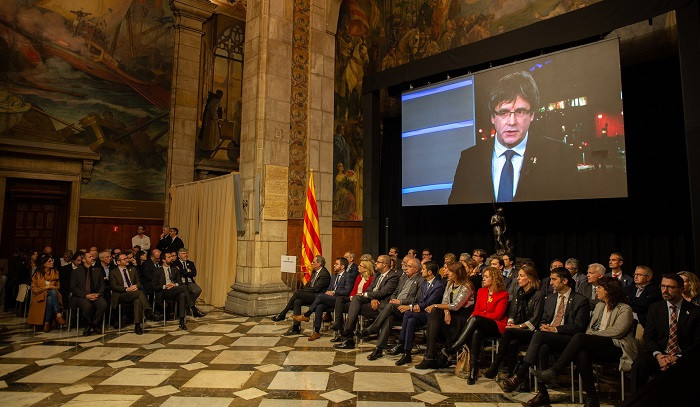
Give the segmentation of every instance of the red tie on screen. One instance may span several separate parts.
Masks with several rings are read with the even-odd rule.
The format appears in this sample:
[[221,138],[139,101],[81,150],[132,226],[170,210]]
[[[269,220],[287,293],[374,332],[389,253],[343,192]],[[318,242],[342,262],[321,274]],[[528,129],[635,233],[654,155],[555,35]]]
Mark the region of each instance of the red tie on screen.
[[668,352],[669,355],[674,356],[678,353],[677,334],[677,307],[674,305],[670,305],[671,311],[669,329]]
[[561,300],[557,309],[557,310],[552,326],[560,326],[562,323],[564,315],[565,309],[565,297],[561,295]]

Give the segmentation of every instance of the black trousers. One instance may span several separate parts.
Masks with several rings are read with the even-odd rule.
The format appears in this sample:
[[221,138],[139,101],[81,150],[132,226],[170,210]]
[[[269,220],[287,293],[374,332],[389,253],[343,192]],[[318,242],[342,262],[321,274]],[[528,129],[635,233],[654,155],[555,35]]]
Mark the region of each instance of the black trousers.
[[650,377],[655,376],[660,373],[662,373],[659,363],[652,353],[647,351],[640,353],[632,365],[632,392],[633,392],[642,387],[647,383]]
[[512,375],[516,366],[519,347],[523,344],[528,344],[531,340],[535,332],[528,329],[514,328],[506,328],[499,341],[498,351],[492,364],[492,367],[497,368],[505,361],[508,369],[508,376]]
[[356,326],[357,321],[360,315],[371,318],[376,318],[380,312],[371,308],[371,299],[361,296],[354,296],[350,302],[350,305],[348,309],[348,317],[345,322],[342,334],[343,336],[348,337],[352,336]]
[[[293,310],[293,315],[302,315],[301,308],[304,305],[311,305],[314,301],[316,297],[316,293],[303,289],[299,289],[295,291],[285,307],[281,312],[282,315],[286,315],[290,310]],[[300,325],[300,322],[294,321],[293,325],[298,326]]]
[[81,314],[90,326],[98,326],[104,316],[107,306],[105,299],[101,296],[92,302],[86,298],[73,297],[71,297],[72,307],[76,307],[79,309]]
[[393,327],[395,320],[402,320],[402,314],[397,308],[401,305],[393,304],[386,304],[381,310],[375,320],[367,329],[371,332],[379,332],[379,336],[377,340],[377,347],[382,349],[386,348],[389,336]]
[[146,297],[144,293],[138,289],[134,291],[129,291],[123,292],[119,294],[118,302],[121,304],[133,304],[134,320],[135,323],[142,323],[144,310],[150,309],[150,306]]
[[444,322],[444,310],[434,307],[432,310],[428,319],[427,332],[427,347],[426,356],[430,358],[435,358],[439,350],[438,345],[441,341],[451,345],[463,328],[465,323],[473,308],[463,309],[456,311],[451,311],[451,322],[449,325]]
[[483,340],[486,338],[500,337],[500,333],[497,325],[494,320],[480,316],[471,316],[467,321],[463,330],[460,334],[459,338],[465,338],[464,343],[470,348],[470,364],[474,366],[478,365],[483,347]]
[[[180,286],[175,286],[169,289],[165,289],[161,291],[161,300],[177,301],[177,311],[180,318],[184,318],[186,315],[186,309],[192,308],[194,306],[194,302],[191,298],[188,289],[183,285],[178,285]],[[165,315],[165,309],[164,312]]]
[[350,303],[351,299],[348,297],[337,297],[335,301],[334,308],[334,320],[333,329],[339,332],[343,330],[344,324],[344,318],[343,314],[349,312]]
[[[528,347],[523,363],[516,374],[519,377],[527,377],[529,366],[538,366],[538,369],[544,369],[545,364],[547,363],[552,352],[562,352],[571,340],[572,336],[551,332],[536,331],[533,336]],[[541,383],[541,391],[546,391],[545,383]]]

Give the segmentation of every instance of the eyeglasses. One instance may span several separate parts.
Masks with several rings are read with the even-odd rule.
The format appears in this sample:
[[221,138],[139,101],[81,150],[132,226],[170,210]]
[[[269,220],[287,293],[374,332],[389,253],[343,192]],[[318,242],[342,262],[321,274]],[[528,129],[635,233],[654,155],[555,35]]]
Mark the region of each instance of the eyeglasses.
[[531,111],[527,109],[520,108],[513,111],[511,111],[506,109],[495,111],[494,114],[496,116],[503,119],[510,117],[511,114],[514,114],[516,118],[522,118],[530,114],[532,112]]
[[423,257],[428,256],[430,256],[430,253],[422,253],[422,255]]
[[674,290],[680,288],[677,286],[673,286],[663,285],[664,284],[660,285],[661,290],[667,289],[668,290]]
[[645,276],[652,277],[647,275],[648,274],[640,273],[634,273],[635,278],[637,276]]
[[381,263],[382,264],[388,264],[386,262],[380,261],[377,261],[374,263],[379,264]]

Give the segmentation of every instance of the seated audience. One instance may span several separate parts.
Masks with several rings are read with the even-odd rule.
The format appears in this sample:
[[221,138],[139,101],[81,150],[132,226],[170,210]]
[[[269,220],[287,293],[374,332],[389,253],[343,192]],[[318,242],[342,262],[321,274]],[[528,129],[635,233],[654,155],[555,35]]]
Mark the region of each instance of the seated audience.
[[431,251],[427,248],[424,248],[422,251],[421,263],[425,263],[427,261],[431,261],[432,259],[432,255]]
[[460,257],[460,263],[464,266],[467,276],[471,282],[474,287],[482,287],[482,278],[480,270],[477,266],[477,262],[473,259],[472,259],[470,255],[463,253]]
[[474,287],[467,276],[464,266],[458,262],[454,262],[449,267],[446,286],[441,303],[427,306],[424,310],[429,314],[427,332],[427,350],[423,359],[416,369],[435,369],[444,363],[436,358],[439,352],[438,341],[442,338],[449,346],[461,331],[473,308],[475,297]]
[[[412,357],[411,355],[416,328],[417,326],[427,324],[429,315],[426,308],[432,305],[439,303],[443,297],[445,286],[443,279],[437,278],[438,272],[438,264],[432,261],[427,261],[421,265],[421,276],[424,281],[421,286],[420,292],[418,297],[414,303],[399,307],[400,311],[403,307],[402,327],[399,336],[397,345],[391,348],[387,353],[391,355],[397,355],[403,353],[403,355],[395,364],[399,366],[412,362]],[[417,261],[415,257],[409,256],[405,257]]]
[[[478,365],[482,352],[484,339],[500,337],[504,330],[507,322],[508,294],[505,288],[501,268],[487,267],[483,273],[482,287],[478,290],[474,309],[460,334],[451,346],[445,350],[447,354],[456,353],[464,344],[468,347],[470,354],[470,363],[467,383],[471,385],[476,382],[478,374]],[[502,263],[502,259],[494,257],[493,261]]]
[[621,280],[611,277],[603,277],[598,283],[596,289],[599,300],[585,334],[581,333],[575,334],[553,366],[546,370],[532,371],[537,378],[546,383],[553,383],[559,375],[566,371],[571,361],[575,361],[581,378],[582,386],[587,395],[586,406],[595,407],[600,406],[594,380],[592,362],[614,362],[619,360],[620,367],[629,367],[637,355],[637,343],[635,337],[635,326],[631,307],[625,303],[625,296]]
[[65,250],[63,256],[60,260],[60,268],[62,268],[68,265],[72,262],[73,255],[74,253],[70,250]]
[[581,284],[579,293],[588,299],[589,301],[590,310],[594,310],[596,305],[599,300],[597,295],[596,288],[599,279],[605,275],[605,268],[602,264],[596,263],[588,265],[587,280]]
[[[504,265],[503,273],[504,279],[506,282],[515,280],[517,277],[517,271],[515,268],[515,258],[513,254],[507,252],[500,256],[503,261]],[[508,289],[508,284],[506,284],[506,285]]]
[[379,333],[375,350],[366,357],[370,360],[374,360],[383,356],[383,351],[387,345],[389,335],[393,327],[395,319],[402,318],[402,314],[410,308],[410,304],[415,303],[423,280],[420,274],[421,266],[420,262],[414,258],[406,256],[401,263],[403,272],[399,278],[399,281],[388,302],[380,304],[379,308],[380,312],[373,322],[366,329],[362,329],[360,335],[366,338],[373,334]]
[[344,325],[343,313],[348,313],[351,299],[357,295],[362,296],[372,283],[374,276],[374,271],[376,264],[370,255],[363,254],[358,268],[359,274],[355,279],[353,288],[348,297],[335,295],[334,314],[334,320],[333,329],[336,335],[329,341],[334,342],[341,342],[343,339],[341,335],[341,331]]
[[[487,252],[483,249],[474,249],[471,257],[476,261],[478,270],[478,273],[481,274],[483,270],[486,266],[485,261],[488,256]],[[481,285],[479,285],[475,287],[481,287]]]
[[70,262],[59,269],[59,279],[61,287],[60,291],[63,301],[68,301],[71,291],[71,280],[74,269],[75,270],[82,264],[82,260],[81,255],[85,253],[79,251],[72,255],[71,254]]
[[[557,295],[551,295],[546,297],[543,317],[538,331],[534,333],[529,343],[524,359],[515,374],[504,382],[504,391],[514,391],[523,383],[528,376],[528,369],[539,364],[540,368],[549,362],[550,352],[560,352],[564,350],[573,336],[577,333],[584,332],[590,320],[590,302],[583,296],[573,291],[570,285],[571,274],[565,267],[558,267],[550,272],[550,283]],[[525,404],[531,406],[549,404],[549,395],[546,385],[542,383],[537,394]]]
[[499,367],[505,360],[509,377],[513,375],[516,363],[517,356],[520,344],[527,344],[540,323],[544,310],[544,291],[539,290],[539,282],[537,271],[532,266],[524,265],[518,270],[516,284],[518,288],[513,297],[509,299],[509,315],[505,329],[499,341],[498,351],[491,365],[482,375],[490,379],[496,377]]
[[650,377],[662,374],[673,367],[682,356],[692,351],[697,351],[700,340],[700,309],[684,299],[682,295],[683,279],[678,274],[664,274],[660,286],[663,300],[650,305],[649,308],[643,337],[646,350],[639,355],[632,365],[632,392],[645,385]]
[[638,321],[642,327],[646,324],[646,318],[649,306],[654,303],[661,300],[661,292],[658,286],[651,284],[653,272],[648,266],[637,266],[634,275],[634,285],[625,287],[627,299],[627,301],[632,308],[634,319]]
[[623,256],[619,253],[611,253],[609,260],[609,266],[611,271],[605,274],[607,276],[611,276],[616,278],[622,282],[624,287],[634,285],[633,278],[629,276],[624,274],[622,270],[623,260]]
[[191,309],[194,317],[204,317],[194,306],[194,302],[190,296],[189,292],[183,284],[178,270],[171,266],[176,256],[172,253],[164,253],[162,256],[162,267],[158,268],[153,281],[153,288],[155,292],[157,303],[164,300],[177,301],[177,314],[179,317],[179,328],[183,330],[188,330],[185,324],[186,310]]
[[574,288],[575,292],[579,292],[581,284],[585,281],[587,281],[587,275],[579,272],[579,263],[577,259],[573,258],[570,258],[566,260],[564,267],[569,270],[575,283]]
[[313,332],[308,340],[314,341],[320,338],[320,330],[323,319],[324,312],[333,310],[338,297],[347,297],[351,292],[357,273],[351,270],[348,260],[344,257],[339,257],[334,260],[333,269],[334,273],[331,277],[330,283],[323,293],[317,295],[307,311],[302,315],[294,315],[293,319],[298,322],[309,321],[309,317],[314,313]]
[[179,229],[175,227],[172,227],[169,232],[172,240],[166,251],[170,252],[174,252],[177,253],[180,249],[184,248],[184,243],[180,237],[179,236]]
[[59,273],[54,267],[54,258],[49,254],[45,254],[36,262],[40,267],[34,274],[31,285],[32,297],[27,319],[27,323],[34,325],[43,325],[44,332],[49,332],[51,328],[51,323],[55,316],[56,322],[60,325],[64,325],[65,321],[61,313],[62,303],[62,299],[59,292],[60,288]]
[[140,249],[147,251],[151,249],[151,244],[150,237],[145,234],[145,227],[140,225],[137,228],[137,234],[131,238],[132,246],[140,246]]
[[[553,293],[553,289],[550,283],[550,276],[547,276],[541,280],[540,289],[544,291],[546,297]],[[559,259],[554,259],[550,262],[550,266],[549,268],[550,272],[556,268],[564,267],[564,263]],[[573,277],[569,282],[572,288],[576,291],[574,285]],[[604,273],[604,267],[603,270]]]
[[[292,296],[283,310],[271,319],[277,322],[285,319],[288,311],[293,310],[293,315],[301,315],[301,307],[304,305],[311,305],[314,301],[316,296],[324,290],[328,285],[331,279],[330,274],[325,267],[325,259],[321,256],[316,256],[311,264],[312,272],[309,280],[301,289],[297,289]],[[294,321],[292,325],[285,335],[301,334],[300,322]]]
[[344,325],[341,334],[343,341],[333,346],[337,349],[353,349],[356,345],[353,337],[357,322],[360,315],[369,318],[376,318],[379,313],[379,306],[387,304],[398,283],[399,277],[398,273],[390,269],[390,256],[386,255],[380,255],[375,265],[377,272],[372,283],[362,295],[356,295],[351,299],[347,318]]
[[167,225],[162,228],[162,233],[161,233],[159,241],[156,246],[156,248],[162,252],[165,252],[169,248],[172,243],[172,238],[170,234],[170,229]]
[[[200,286],[196,284],[194,278],[197,274],[195,263],[188,258],[188,251],[186,248],[182,248],[177,251],[178,260],[174,264],[175,267],[179,269],[180,274],[186,287],[190,293],[192,299],[195,303],[201,294],[202,290]],[[207,314],[199,310],[201,314],[205,315]]]
[[153,313],[150,305],[144,293],[140,289],[140,281],[138,273],[134,267],[130,265],[126,254],[120,253],[117,259],[117,266],[110,271],[110,283],[112,292],[111,299],[111,309],[115,310],[118,304],[129,304],[133,306],[133,312],[135,328],[135,334],[140,335],[143,333],[142,324],[143,323],[144,311],[147,318],[151,320],[159,320],[160,318]]
[[76,254],[81,262],[76,268],[72,270],[70,281],[71,303],[72,308],[78,307],[81,317],[87,322],[82,334],[86,336],[93,332],[97,334],[102,334],[101,322],[107,308],[107,304],[104,297],[105,285],[100,269],[91,267],[92,261],[92,254],[79,252]]
[[700,306],[700,281],[697,276],[693,273],[686,271],[681,271],[676,274],[680,275],[684,282],[682,293],[684,300],[689,302],[696,306]]
[[444,256],[444,260],[443,267],[441,268],[439,273],[441,278],[446,278],[447,273],[449,264],[453,262],[458,261],[457,260],[456,256],[452,253],[446,253]]

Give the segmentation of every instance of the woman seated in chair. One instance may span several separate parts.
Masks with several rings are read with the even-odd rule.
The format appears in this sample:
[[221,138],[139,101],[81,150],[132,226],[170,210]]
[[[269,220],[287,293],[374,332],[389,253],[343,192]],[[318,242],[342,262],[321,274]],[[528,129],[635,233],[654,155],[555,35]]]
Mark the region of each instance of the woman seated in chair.
[[608,276],[600,278],[596,287],[597,296],[600,301],[596,306],[586,332],[575,334],[557,361],[550,369],[534,372],[537,378],[547,383],[554,382],[557,378],[569,365],[572,361],[576,362],[581,378],[583,388],[587,396],[586,406],[600,406],[595,386],[592,364],[593,361],[606,362],[614,362],[619,360],[620,368],[631,365],[632,361],[637,357],[637,343],[635,337],[635,327],[632,308],[627,304],[622,284],[618,279]]
[[447,358],[443,361],[438,359],[438,346],[438,340],[440,336],[444,337],[448,344],[452,342],[463,326],[474,303],[474,287],[468,277],[466,270],[460,262],[453,262],[448,266],[447,283],[441,303],[428,306],[425,311],[429,313],[427,332],[427,351],[421,363],[417,365],[415,369],[434,369],[446,364]]
[[518,288],[514,298],[510,298],[510,310],[506,328],[499,341],[498,351],[492,364],[482,375],[492,380],[498,373],[498,369],[505,359],[508,372],[508,377],[512,376],[516,366],[517,356],[520,344],[528,344],[533,332],[539,325],[544,311],[544,291],[538,289],[540,285],[537,272],[533,266],[523,265],[518,272],[517,279]]
[[502,274],[496,267],[488,267],[483,271],[482,282],[482,287],[477,293],[476,303],[471,316],[467,321],[459,336],[450,348],[446,348],[446,353],[450,354],[458,351],[465,344],[470,350],[470,362],[468,379],[467,383],[471,385],[476,382],[478,374],[478,364],[482,352],[484,339],[500,337],[504,331],[507,321],[508,296]]
[[65,321],[61,312],[62,300],[59,292],[60,288],[59,275],[58,271],[54,268],[54,259],[49,255],[43,255],[38,262],[38,268],[32,279],[32,294],[31,303],[28,315],[27,322],[33,325],[43,325],[44,332],[49,332],[51,328],[51,323],[54,317],[59,325],[64,325]]

